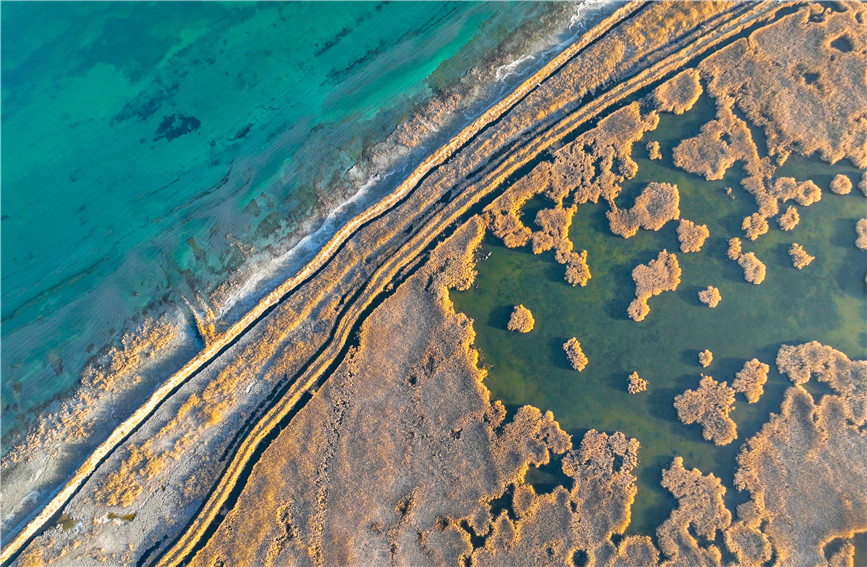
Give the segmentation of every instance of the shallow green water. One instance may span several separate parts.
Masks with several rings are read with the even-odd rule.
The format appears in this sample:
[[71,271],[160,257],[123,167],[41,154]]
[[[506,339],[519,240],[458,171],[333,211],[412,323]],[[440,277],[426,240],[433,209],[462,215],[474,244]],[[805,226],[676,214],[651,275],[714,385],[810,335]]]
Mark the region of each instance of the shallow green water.
[[[531,404],[543,410],[552,410],[561,426],[572,434],[577,445],[586,430],[620,431],[640,441],[637,496],[628,533],[655,534],[655,529],[668,515],[675,501],[658,483],[674,456],[683,456],[685,466],[716,474],[725,483],[730,510],[747,496],[733,491],[734,458],[741,443],[755,432],[778,407],[789,380],[777,374],[774,362],[779,345],[816,340],[837,348],[853,358],[863,358],[867,347],[865,285],[865,254],[854,247],[856,219],[867,216],[867,200],[856,190],[844,197],[826,191],[833,173],[843,172],[857,185],[861,172],[847,163],[832,165],[793,157],[777,174],[813,179],[823,190],[823,200],[810,207],[798,207],[802,221],[792,232],[784,233],[773,222],[769,233],[743,245],[767,265],[767,279],[759,286],[744,282],[741,267],[726,258],[727,238],[741,235],[741,218],[755,211],[755,202],[737,185],[742,171],[733,167],[723,181],[711,182],[673,167],[670,150],[682,139],[696,134],[701,125],[713,116],[712,105],[705,96],[695,108],[681,117],[664,114],[657,130],[633,147],[639,175],[625,185],[617,206],[628,207],[647,181],[673,182],[679,187],[681,217],[709,226],[710,236],[700,253],[681,254],[673,221],[658,232],[641,231],[627,241],[610,233],[604,205],[583,205],[576,214],[569,234],[577,250],[587,249],[592,278],[585,288],[573,288],[563,280],[564,268],[554,261],[552,251],[535,257],[528,247],[509,250],[493,238],[486,239],[475,285],[470,291],[452,293],[456,308],[475,320],[476,344],[490,373],[486,381],[494,397],[512,405]],[[730,383],[745,361],[756,357],[772,367],[761,401],[749,405],[739,393],[732,416],[738,426],[738,440],[721,449],[702,438],[700,425],[681,425],[672,404],[675,395],[697,386],[702,372]],[[656,257],[663,248],[677,254],[683,273],[678,290],[649,299],[651,313],[639,324],[627,318],[626,308],[634,296],[633,268]],[[533,312],[537,327],[526,336],[505,330],[512,306],[521,303]],[[590,362],[581,374],[570,367],[561,346],[571,336],[577,337]],[[796,241],[817,258],[800,272],[793,268],[787,250]],[[709,285],[719,287],[723,301],[713,311],[697,301],[697,292]],[[626,392],[627,376],[634,371],[649,382],[648,391],[635,396]],[[527,475],[544,490],[559,480],[552,468]],[[525,205],[524,220],[529,227],[537,209],[552,206],[540,198]],[[658,139],[664,159],[648,161],[644,144]],[[713,363],[705,370],[698,363],[697,354],[706,348],[714,353]],[[725,193],[732,186],[733,199]]]
[[483,56],[496,49],[520,26],[546,12],[551,4],[511,3],[236,2],[31,2],[2,4],[2,360],[3,432],[9,431],[17,417],[77,383],[80,369],[94,350],[116,338],[126,322],[162,300],[185,310],[183,298],[197,305],[196,294],[209,292],[244,262],[246,251],[277,243],[293,233],[306,218],[328,211],[342,200],[335,187],[370,146],[384,140],[397,124],[441,89],[458,81]]

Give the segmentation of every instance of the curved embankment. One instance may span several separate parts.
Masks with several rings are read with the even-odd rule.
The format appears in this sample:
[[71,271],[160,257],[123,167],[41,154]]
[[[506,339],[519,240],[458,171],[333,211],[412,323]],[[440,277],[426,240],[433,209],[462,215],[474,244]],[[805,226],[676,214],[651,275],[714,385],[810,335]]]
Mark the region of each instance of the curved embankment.
[[[143,405],[111,433],[107,439],[89,456],[66,484],[38,515],[29,522],[0,552],[0,562],[5,563],[17,554],[69,501],[102,462],[160,406],[164,400],[250,329],[270,310],[326,264],[336,252],[359,228],[392,208],[409,194],[433,168],[444,162],[479,132],[494,122],[537,86],[540,81],[553,73],[584,47],[639,8],[644,2],[633,1],[619,9],[578,41],[566,49],[542,69],[459,133],[455,138],[429,156],[393,193],[349,222],[328,241],[312,261],[298,273],[278,286],[237,322],[212,342],[157,389]],[[292,394],[293,405],[299,395]]]
[[[682,43],[662,60],[609,89],[566,117],[557,124],[514,149],[510,155],[479,175],[476,181],[460,189],[459,194],[426,219],[423,226],[373,274],[340,321],[327,346],[297,379],[285,396],[280,399],[256,425],[246,438],[208,500],[172,548],[160,558],[159,565],[176,565],[185,562],[198,547],[215,522],[219,522],[223,508],[260,446],[278,425],[293,411],[303,396],[324,379],[362,315],[392,283],[401,270],[417,261],[421,253],[449,226],[454,224],[485,196],[499,187],[512,175],[554,144],[628,97],[667,78],[696,56],[715,46],[739,36],[747,26],[775,9],[771,6],[760,4],[747,7],[734,17],[718,23],[716,29],[705,29],[699,37],[685,37]],[[531,89],[541,79],[537,76],[528,81]]]

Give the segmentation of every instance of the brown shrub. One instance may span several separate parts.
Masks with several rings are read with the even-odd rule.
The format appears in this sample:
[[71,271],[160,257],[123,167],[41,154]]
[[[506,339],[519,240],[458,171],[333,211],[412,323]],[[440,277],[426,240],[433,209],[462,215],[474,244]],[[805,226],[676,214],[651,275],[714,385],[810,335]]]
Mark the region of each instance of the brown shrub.
[[566,353],[572,367],[576,370],[580,372],[587,366],[589,360],[584,353],[578,340],[573,337],[563,344],[563,348]]
[[730,260],[737,261],[741,254],[742,250],[742,243],[739,237],[735,237],[728,240],[727,256]]
[[699,74],[696,69],[686,69],[654,90],[652,96],[657,110],[664,112],[671,112],[678,115],[690,110],[703,92],[699,79]]
[[850,193],[852,189],[852,182],[847,176],[840,174],[836,174],[832,180],[829,187],[832,193],[839,195],[846,195]]
[[516,305],[513,311],[507,326],[508,330],[523,333],[529,333],[534,327],[535,322],[533,317],[531,311],[522,305]]
[[749,253],[739,255],[737,262],[744,272],[744,277],[746,281],[757,285],[761,284],[765,278],[766,272],[766,266],[755,256],[753,252],[747,252]]
[[630,318],[636,321],[642,321],[650,311],[647,301],[650,297],[657,295],[665,291],[674,291],[680,283],[681,270],[676,256],[663,250],[656,259],[652,260],[647,264],[640,264],[632,271],[632,277],[636,284],[636,299],[632,301],[627,311]]
[[800,218],[797,209],[793,206],[789,206],[786,211],[777,218],[778,226],[784,231],[789,231],[795,228],[799,222]]
[[680,214],[679,207],[679,195],[676,185],[665,183],[651,182],[645,188],[640,195],[636,198],[634,206],[630,209],[616,209],[608,211],[607,215],[612,233],[628,238],[636,234],[639,228],[657,231],[668,221],[678,219]]
[[755,240],[760,236],[768,232],[769,226],[766,218],[759,213],[753,213],[753,214],[743,219],[741,228],[745,231],[745,236],[751,240]]
[[726,382],[718,383],[712,377],[702,375],[699,388],[695,390],[688,390],[675,397],[674,405],[682,422],[688,425],[696,422],[702,425],[704,438],[712,441],[717,445],[727,445],[737,437],[735,422],[728,417],[733,408],[735,392],[732,388],[728,387]]
[[717,287],[709,286],[705,290],[698,291],[698,299],[709,307],[714,308],[718,305],[721,300],[721,295]]
[[867,250],[867,218],[861,218],[856,223],[856,237],[855,246],[862,250]]
[[628,378],[628,382],[627,391],[631,394],[637,394],[643,392],[647,390],[647,381],[639,377],[638,372],[632,372]]
[[792,258],[793,266],[799,270],[811,263],[816,258],[806,253],[806,252],[802,246],[796,243],[793,243],[788,252],[791,258]]
[[735,379],[731,387],[737,392],[743,393],[749,403],[756,403],[763,393],[763,386],[767,380],[767,376],[769,371],[769,366],[754,358],[744,364],[743,368],[735,374]]
[[685,253],[694,252],[698,252],[701,248],[709,235],[709,231],[707,225],[698,225],[687,219],[682,219],[679,224],[676,230],[680,245],[681,251]]

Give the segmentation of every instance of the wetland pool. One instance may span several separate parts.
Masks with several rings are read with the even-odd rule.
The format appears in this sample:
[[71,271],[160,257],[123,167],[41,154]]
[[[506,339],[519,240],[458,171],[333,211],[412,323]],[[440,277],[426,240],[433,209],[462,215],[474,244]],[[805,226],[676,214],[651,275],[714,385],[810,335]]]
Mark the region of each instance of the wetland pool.
[[[674,221],[655,232],[643,230],[628,240],[610,233],[605,203],[579,205],[568,234],[578,251],[586,249],[592,278],[584,288],[570,286],[564,279],[565,267],[555,263],[553,251],[533,256],[529,245],[511,250],[489,234],[479,252],[478,275],[471,290],[451,293],[456,309],[472,318],[491,395],[511,408],[526,404],[552,411],[562,428],[572,434],[576,449],[586,430],[619,431],[640,441],[637,494],[628,533],[655,535],[655,528],[665,520],[676,502],[660,484],[662,470],[680,455],[686,467],[717,475],[726,487],[726,502],[730,510],[749,498],[732,487],[738,449],[777,410],[790,380],[776,372],[775,357],[780,346],[817,340],[856,358],[863,358],[867,347],[865,285],[866,255],[854,247],[856,221],[867,215],[867,199],[856,189],[846,196],[832,194],[827,188],[833,175],[843,172],[856,186],[862,172],[845,161],[833,165],[792,155],[776,174],[814,180],[823,190],[821,202],[798,208],[802,221],[793,231],[783,233],[772,219],[769,233],[752,242],[743,238],[740,221],[757,209],[754,200],[738,184],[744,173],[737,163],[723,179],[711,182],[673,166],[671,149],[713,117],[713,104],[704,94],[694,108],[682,116],[663,114],[658,127],[632,148],[638,171],[617,199],[617,207],[628,208],[645,185],[654,180],[678,185],[681,217],[709,227],[710,235],[699,253],[681,253]],[[731,416],[738,425],[738,438],[723,448],[703,439],[700,425],[682,425],[673,406],[674,396],[697,387],[702,373],[731,384],[737,371],[754,356],[771,367],[763,396],[752,405],[739,393]],[[663,248],[676,254],[683,272],[678,289],[649,299],[651,311],[643,322],[629,320],[626,309],[634,295],[633,268],[654,259]],[[727,238],[742,237],[745,252],[751,251],[768,266],[766,279],[759,286],[744,281],[742,268],[726,257]],[[526,475],[538,491],[550,491],[555,484],[568,483],[556,462]],[[535,329],[526,335],[505,330],[513,305],[528,306],[536,319]],[[571,368],[561,345],[574,335],[590,360],[582,373]],[[816,259],[801,271],[794,268],[787,249],[795,241]],[[554,205],[540,196],[525,204],[521,212],[524,224],[531,227],[537,211]],[[719,288],[723,301],[713,310],[698,301],[697,292],[711,285]],[[634,371],[649,382],[647,393],[627,394],[627,376]],[[658,140],[664,158],[651,162],[644,144]],[[698,364],[698,352],[709,348],[715,356],[707,369]],[[824,392],[812,381],[806,385],[816,395]],[[762,155],[763,140],[755,139]]]

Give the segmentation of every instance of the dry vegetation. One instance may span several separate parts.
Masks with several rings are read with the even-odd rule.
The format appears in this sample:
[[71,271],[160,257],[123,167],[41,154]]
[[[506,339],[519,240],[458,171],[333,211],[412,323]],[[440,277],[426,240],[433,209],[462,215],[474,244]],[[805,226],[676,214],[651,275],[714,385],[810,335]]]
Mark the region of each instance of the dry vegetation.
[[698,353],[698,359],[699,363],[702,367],[706,368],[712,363],[713,359],[713,355],[711,351],[706,349]]
[[698,292],[698,299],[710,308],[715,308],[721,300],[721,295],[717,287],[709,286],[707,288]]
[[531,332],[534,327],[535,322],[533,317],[531,311],[522,305],[516,305],[510,317],[507,327],[508,330],[523,333]]
[[855,228],[856,235],[855,246],[859,249],[863,250],[867,250],[867,218],[862,218],[857,221]]
[[864,143],[867,125],[862,119],[867,103],[867,91],[864,87],[867,41],[861,30],[864,17],[863,7],[853,3],[843,12],[822,4],[816,4],[798,11],[752,33],[748,39],[741,39],[705,59],[699,66],[707,91],[718,99],[731,97],[751,122],[765,129],[770,156],[785,156],[794,149],[805,156],[817,152],[824,161],[833,162],[847,158],[859,167],[867,167],[867,147]]
[[838,195],[848,195],[852,189],[852,182],[847,176],[840,174],[836,174],[832,180],[829,187],[831,192]]
[[704,475],[698,469],[686,470],[681,457],[675,457],[669,469],[663,471],[662,486],[669,490],[677,500],[677,506],[666,521],[656,530],[661,552],[671,559],[662,565],[671,566],[678,565],[687,566],[710,565],[721,565],[721,552],[714,543],[704,544],[716,540],[717,531],[721,532],[730,526],[731,515],[724,503],[725,488],[714,474]]
[[646,391],[648,383],[645,379],[640,378],[637,372],[632,372],[628,378],[628,384],[627,389],[628,393],[633,394],[637,394]]
[[555,152],[555,159],[551,172],[551,187],[545,194],[555,202],[560,202],[570,196],[574,204],[579,205],[589,202],[596,203],[600,197],[612,204],[622,189],[623,179],[632,179],[637,172],[638,165],[631,157],[632,145],[640,140],[645,132],[655,129],[658,123],[658,115],[654,110],[643,116],[637,102],[623,107],[600,120],[597,126]]
[[656,89],[651,95],[658,111],[673,113],[679,115],[692,108],[702,93],[702,89],[699,79],[699,74],[696,69],[686,69]]
[[612,233],[628,238],[635,235],[640,227],[646,230],[658,231],[667,221],[678,219],[680,214],[679,207],[679,193],[675,185],[664,183],[653,182],[648,184],[642,192],[636,199],[632,209],[620,209],[614,208],[607,213]]
[[590,279],[591,275],[587,261],[587,251],[583,250],[581,253],[571,252],[565,255],[561,256],[559,251],[555,253],[555,260],[562,264],[566,264],[566,281],[572,285],[584,287]]
[[766,266],[751,252],[747,253],[741,253],[738,257],[737,262],[744,272],[744,277],[747,282],[759,285],[764,281],[766,273]]
[[735,422],[729,417],[735,398],[735,390],[727,386],[726,382],[719,383],[709,376],[702,376],[698,390],[687,390],[682,394],[675,397],[674,405],[681,421],[685,424],[699,423],[703,429],[703,435],[705,439],[712,441],[717,445],[726,445],[732,442],[737,436]]
[[580,343],[577,339],[573,337],[563,344],[563,348],[572,367],[576,370],[580,372],[587,366],[589,360],[582,350]]
[[555,261],[566,266],[566,280],[570,285],[584,287],[590,279],[591,275],[587,261],[587,251],[577,252],[573,251],[573,243],[569,240],[568,235],[573,216],[577,208],[575,205],[565,209],[559,204],[553,208],[540,210],[536,215],[535,224],[540,227],[539,231],[533,231],[530,238],[533,254],[540,254],[553,248]]
[[737,261],[740,256],[742,252],[742,243],[739,237],[734,237],[728,240],[727,256],[730,260]]
[[[867,361],[849,361],[844,354],[815,342],[800,345],[780,347],[776,361],[779,371],[790,378],[795,386],[788,389],[780,409],[760,431],[742,447],[738,459],[739,469],[735,477],[735,487],[750,492],[751,501],[738,507],[739,524],[751,529],[759,528],[771,543],[780,566],[827,564],[823,551],[830,541],[840,537],[846,544],[855,533],[867,530],[867,469],[863,465],[867,457],[867,441],[863,432],[867,419]],[[812,378],[827,383],[833,392],[816,400],[800,385]]]
[[793,243],[788,251],[793,263],[793,266],[799,270],[810,264],[815,258],[807,253],[802,246],[796,243]]
[[754,240],[760,236],[767,233],[769,229],[768,220],[759,213],[754,213],[749,216],[744,218],[741,227],[745,234],[745,236],[751,240]]
[[769,366],[754,358],[744,364],[743,368],[735,374],[735,379],[732,384],[732,388],[737,392],[743,393],[749,403],[753,403],[757,402],[763,393],[763,387],[767,379]]
[[576,207],[572,206],[568,208],[558,207],[540,210],[536,216],[535,223],[542,229],[531,234],[531,243],[533,254],[539,254],[552,249],[565,253],[572,250],[572,244],[568,239],[568,233]]
[[674,164],[684,170],[703,176],[709,180],[721,180],[727,170],[738,160],[754,164],[759,163],[758,153],[747,124],[735,116],[728,100],[727,104],[718,107],[717,118],[703,125],[698,136],[683,141],[673,149]]
[[646,149],[650,160],[661,160],[662,156],[660,149],[659,141],[651,141],[646,145]]
[[707,225],[698,225],[689,220],[682,219],[679,224],[676,230],[680,246],[681,251],[685,253],[692,252],[699,252],[706,239],[709,237],[709,231]]
[[781,213],[777,220],[780,229],[784,231],[789,231],[795,228],[799,222],[800,218],[798,211],[794,206],[789,206],[784,213]]
[[647,264],[640,264],[632,271],[632,277],[636,285],[635,298],[630,304],[627,311],[629,317],[636,321],[642,321],[650,311],[648,299],[665,291],[674,291],[680,283],[681,270],[676,256],[663,250],[656,259],[652,260]]
[[[589,430],[577,451],[550,414],[525,405],[509,420],[502,404],[490,400],[472,343],[475,339],[470,320],[454,311],[446,291],[452,284],[437,275],[450,269],[437,258],[408,280],[371,315],[362,328],[358,350],[351,352],[319,392],[278,437],[257,466],[249,484],[205,548],[193,559],[193,565],[232,564],[345,564],[349,563],[460,564],[465,557],[475,565],[516,564],[535,557],[550,557],[546,543],[556,538],[555,556],[562,564],[578,548],[603,562],[622,553],[629,557],[657,557],[650,540],[629,538],[616,547],[610,538],[625,531],[636,490],[633,470],[638,461],[638,441]],[[572,491],[559,487],[549,494],[538,494],[524,479],[527,469],[549,463],[551,454],[563,454],[563,472],[574,479]],[[512,503],[508,511],[494,512],[490,503],[508,493]],[[474,547],[470,533],[487,534],[486,545]]]
[[547,186],[550,167],[546,162],[538,166],[529,174],[518,181],[508,188],[487,207],[485,213],[486,224],[494,235],[502,240],[505,246],[512,248],[523,246],[529,241],[532,234],[531,230],[523,224],[519,216],[520,209],[529,199],[545,190]]

